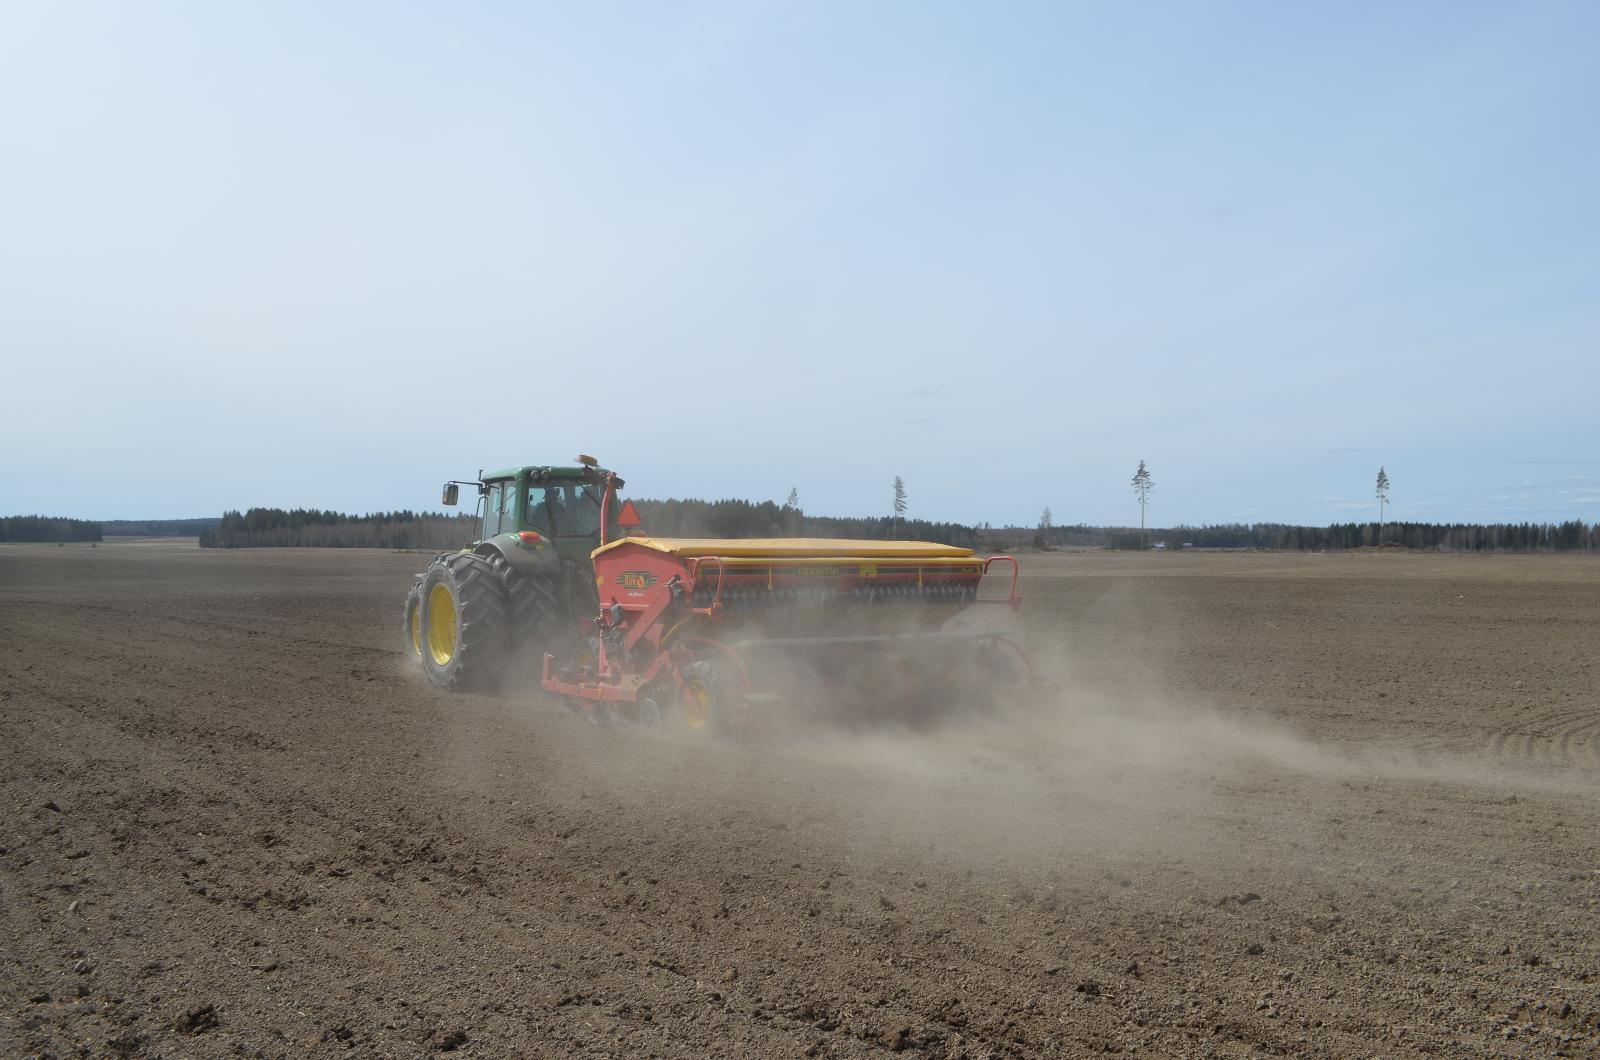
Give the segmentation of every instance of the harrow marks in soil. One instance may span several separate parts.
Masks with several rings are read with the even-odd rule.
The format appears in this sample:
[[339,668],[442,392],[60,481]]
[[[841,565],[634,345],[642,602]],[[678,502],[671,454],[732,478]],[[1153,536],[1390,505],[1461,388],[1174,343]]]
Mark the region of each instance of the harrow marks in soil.
[[1600,768],[1600,704],[1595,707],[1555,710],[1495,728],[1487,738],[1485,744],[1488,754],[1498,761],[1537,766],[1564,766]]

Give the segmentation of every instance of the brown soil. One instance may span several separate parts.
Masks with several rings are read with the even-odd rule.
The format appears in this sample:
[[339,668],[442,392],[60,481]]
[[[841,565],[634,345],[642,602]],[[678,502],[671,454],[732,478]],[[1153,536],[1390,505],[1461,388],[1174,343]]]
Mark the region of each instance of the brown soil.
[[112,544],[96,548],[0,548],[0,1053],[9,1056],[865,1056],[893,1050],[931,1057],[1365,1055],[1593,1055],[1600,1033],[1600,560],[1396,555],[1079,555],[1025,557],[1029,639],[1067,686],[1061,704],[919,733],[826,734],[782,746],[686,743],[591,725],[535,698],[444,697],[425,685],[399,650],[400,599],[424,557],[360,551],[220,551]]

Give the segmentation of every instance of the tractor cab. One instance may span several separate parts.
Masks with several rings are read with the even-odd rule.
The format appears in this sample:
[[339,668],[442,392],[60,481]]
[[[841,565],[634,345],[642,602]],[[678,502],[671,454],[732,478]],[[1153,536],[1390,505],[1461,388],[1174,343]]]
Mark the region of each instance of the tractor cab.
[[531,465],[481,473],[476,481],[446,483],[443,500],[448,506],[458,502],[460,485],[476,485],[480,499],[480,528],[474,551],[499,553],[511,567],[530,574],[553,566],[589,568],[589,553],[598,546],[622,536],[638,522],[631,505],[625,505],[616,497],[623,480],[588,457],[580,457],[577,466]]

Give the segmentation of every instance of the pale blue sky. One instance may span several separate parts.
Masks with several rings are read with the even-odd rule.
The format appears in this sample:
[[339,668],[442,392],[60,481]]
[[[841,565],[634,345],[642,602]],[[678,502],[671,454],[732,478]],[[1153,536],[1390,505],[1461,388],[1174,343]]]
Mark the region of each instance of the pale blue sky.
[[905,477],[915,516],[981,521],[1129,522],[1138,514],[1128,482],[1140,457],[1154,472],[1153,522],[1368,519],[1377,466],[1389,468],[1396,519],[1600,519],[1600,198],[1600,4],[694,4],[690,5],[0,4],[0,348],[7,426],[0,509],[106,518],[204,515],[254,504],[362,509],[433,506],[439,481],[498,464],[565,461],[582,448],[624,472],[635,495],[800,497],[814,513],[886,512],[894,475]]

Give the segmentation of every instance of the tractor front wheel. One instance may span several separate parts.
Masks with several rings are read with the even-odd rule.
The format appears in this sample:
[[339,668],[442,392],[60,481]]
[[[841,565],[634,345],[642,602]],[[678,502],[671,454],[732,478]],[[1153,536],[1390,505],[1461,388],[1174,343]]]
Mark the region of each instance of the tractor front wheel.
[[421,605],[418,635],[424,669],[433,685],[452,691],[496,691],[504,674],[509,644],[509,626],[505,588],[493,566],[483,556],[462,552],[439,557],[428,569],[421,584]]
[[422,576],[419,576],[406,598],[404,609],[404,622],[405,648],[408,658],[420,664],[423,653],[423,643],[421,630],[422,606]]

